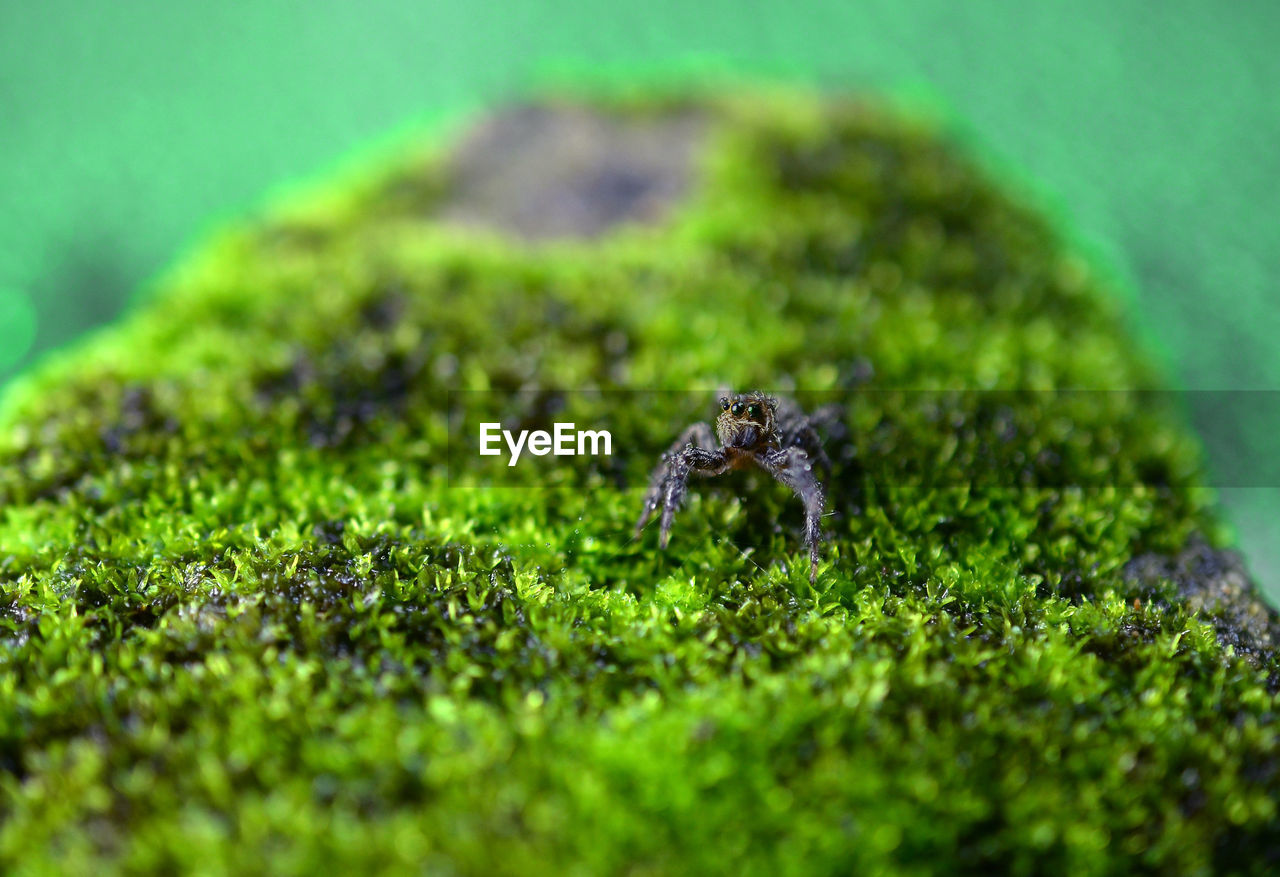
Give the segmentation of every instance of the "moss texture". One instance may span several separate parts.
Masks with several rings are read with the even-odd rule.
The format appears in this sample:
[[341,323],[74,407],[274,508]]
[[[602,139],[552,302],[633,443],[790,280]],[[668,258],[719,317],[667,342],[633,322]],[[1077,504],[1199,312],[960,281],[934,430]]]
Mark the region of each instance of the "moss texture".
[[[871,388],[1129,388],[1156,384],[1097,282],[1046,227],[928,129],[850,101],[755,95],[741,98],[620,102],[594,112],[622,128],[678,117],[698,169],[688,195],[655,226],[621,225],[600,239],[532,244],[433,221],[453,213],[475,218],[444,154],[429,150],[221,236],[174,273],[148,307],[27,379],[8,396],[0,445],[0,856],[6,870],[425,871],[432,873],[1263,872],[1278,866],[1275,620],[1228,552],[1198,474],[1196,446],[1176,420],[1121,392],[1080,397],[1067,431],[1036,402],[966,392],[923,407]],[[824,568],[810,588],[797,505],[776,485],[735,481],[695,488],[666,555],[631,533],[644,476],[690,413],[665,409],[661,394],[609,395],[616,453],[607,466],[573,457],[561,488],[450,488],[473,464],[446,454],[459,417],[497,397],[451,390],[529,390],[532,407],[565,389],[706,391],[724,384],[837,392],[847,402],[844,428],[834,439]],[[562,393],[556,400],[588,423],[600,398]]]

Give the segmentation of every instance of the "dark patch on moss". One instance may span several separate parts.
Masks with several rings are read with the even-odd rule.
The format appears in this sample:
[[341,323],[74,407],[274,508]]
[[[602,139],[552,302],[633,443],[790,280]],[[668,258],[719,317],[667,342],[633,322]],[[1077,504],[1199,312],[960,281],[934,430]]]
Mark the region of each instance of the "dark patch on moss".
[[369,355],[347,345],[339,345],[318,356],[303,352],[298,354],[288,370],[263,377],[258,384],[258,398],[268,407],[283,398],[299,400],[297,426],[311,446],[324,448],[348,448],[377,436],[380,422],[398,419],[412,393],[425,391],[432,380],[427,370],[428,354],[425,350],[379,352]]
[[1213,850],[1213,867],[1215,872],[1224,874],[1273,873],[1280,869],[1280,823],[1274,822],[1261,826],[1229,826],[1214,839]]
[[1239,553],[1226,549],[1216,549],[1198,537],[1176,556],[1149,553],[1136,556],[1125,565],[1124,574],[1126,581],[1154,598],[1166,595],[1164,583],[1171,583],[1177,588],[1177,596],[1192,610],[1203,614],[1214,626],[1220,642],[1255,662],[1264,662],[1275,670],[1275,648],[1280,642],[1280,615],[1263,600],[1256,585],[1250,578]]
[[[122,462],[149,459],[162,455],[165,446],[181,427],[177,415],[160,407],[153,388],[142,383],[108,384],[96,390],[70,385],[28,442],[0,468],[0,506],[57,499],[77,490],[87,477],[110,469]],[[83,411],[92,411],[94,418],[83,418]]]
[[1126,678],[1132,678],[1149,661],[1149,657],[1143,654],[1141,647],[1153,645],[1161,635],[1176,634],[1181,628],[1181,620],[1177,613],[1164,612],[1151,606],[1127,612],[1121,619],[1110,619],[1089,628],[1072,628],[1083,642],[1083,650],[1102,659],[1111,667],[1123,670]]
[[406,297],[409,293],[402,283],[392,282],[383,290],[367,299],[359,308],[359,317],[362,323],[377,332],[385,332],[395,327],[405,317],[406,307]]
[[122,454],[127,452],[130,439],[144,433],[174,433],[178,427],[176,419],[159,411],[155,404],[153,391],[147,386],[134,385],[126,388],[120,404],[119,418],[117,422],[100,433],[106,451],[111,454]]
[[445,222],[494,228],[531,240],[597,236],[625,222],[655,222],[686,193],[691,181],[691,163],[706,126],[702,114],[686,110],[637,119],[570,105],[526,105],[505,110],[490,118],[461,143],[450,164],[449,187],[436,215]]
[[312,529],[313,537],[321,544],[331,546],[341,544],[346,526],[345,522],[341,520],[332,520],[316,523]]

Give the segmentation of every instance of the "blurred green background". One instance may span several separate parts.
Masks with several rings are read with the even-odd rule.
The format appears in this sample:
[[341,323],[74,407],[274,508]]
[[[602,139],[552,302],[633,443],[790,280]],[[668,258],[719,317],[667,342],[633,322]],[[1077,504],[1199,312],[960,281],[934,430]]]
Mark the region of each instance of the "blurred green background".
[[[887,92],[932,105],[986,159],[1026,185],[1126,291],[1135,334],[1164,357],[1171,377],[1190,389],[1280,389],[1280,296],[1274,295],[1280,273],[1280,3],[1195,0],[1013,4],[1001,2],[686,2],[614,0],[324,3],[289,2],[175,4],[153,0],[0,2],[0,382],[41,355],[117,315],[152,277],[213,225],[246,213],[287,182],[314,175],[389,131],[525,92],[550,78],[757,75]],[[1280,595],[1280,489],[1261,485],[1222,489],[1247,555],[1273,599]],[[1248,449],[1237,440],[1213,447],[1217,457],[1274,456],[1275,396],[1259,392]]]

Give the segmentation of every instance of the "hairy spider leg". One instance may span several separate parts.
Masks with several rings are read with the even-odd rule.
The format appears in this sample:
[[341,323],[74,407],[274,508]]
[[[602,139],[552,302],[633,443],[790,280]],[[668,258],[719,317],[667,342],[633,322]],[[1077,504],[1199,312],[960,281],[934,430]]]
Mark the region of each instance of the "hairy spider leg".
[[[719,455],[723,463],[723,453],[717,450],[717,443],[711,428],[705,421],[689,426],[670,447],[653,472],[640,517],[635,528],[637,538],[660,506],[664,507],[662,534],[659,542],[665,549],[671,516],[675,508],[668,505],[672,502],[678,504],[684,493],[684,485],[692,468],[706,475],[719,474],[707,469],[707,455]],[[681,468],[684,472],[677,477],[680,483],[676,496],[672,497],[671,480]],[[697,459],[685,459],[690,449],[703,452],[702,456],[695,455]]]
[[805,506],[805,528],[804,539],[809,548],[811,561],[810,584],[815,583],[819,556],[820,525],[825,503],[824,491],[813,470],[813,459],[800,447],[787,447],[769,454],[761,460],[762,466],[779,481],[792,489]]
[[832,467],[817,430],[817,426],[827,426],[831,423],[838,421],[841,413],[838,406],[829,405],[817,410],[810,415],[806,415],[792,403],[783,402],[780,406],[778,416],[778,429],[781,447],[797,447],[806,452],[813,461],[829,476]]
[[705,477],[709,477],[721,474],[729,468],[728,458],[723,449],[711,450],[690,445],[678,454],[672,466],[671,471],[666,481],[662,515],[659,534],[659,547],[665,550],[669,541],[669,534],[675,511],[679,508],[686,492],[689,473],[694,472]]

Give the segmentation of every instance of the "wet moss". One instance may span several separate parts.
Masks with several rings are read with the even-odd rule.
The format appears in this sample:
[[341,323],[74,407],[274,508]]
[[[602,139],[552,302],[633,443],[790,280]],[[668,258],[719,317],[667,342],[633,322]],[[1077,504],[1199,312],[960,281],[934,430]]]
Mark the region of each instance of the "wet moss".
[[1124,571],[1127,580],[1143,597],[1163,602],[1181,602],[1210,620],[1223,646],[1269,668],[1272,676],[1271,686],[1277,686],[1276,646],[1280,639],[1280,616],[1260,598],[1257,587],[1250,579],[1239,554],[1234,551],[1214,548],[1201,539],[1195,539],[1178,555],[1141,554],[1127,563]]
[[[0,861],[36,871],[417,869],[468,872],[1057,872],[1267,870],[1276,850],[1275,619],[1222,539],[1190,435],[1170,412],[1127,390],[1157,382],[1086,265],[1061,248],[1051,228],[932,131],[857,102],[761,95],[520,111],[490,126],[473,156],[409,156],[377,177],[223,234],[122,325],[28,378],[4,404],[0,453]],[[689,421],[709,416],[720,384],[794,391],[807,410],[823,409],[831,470],[822,574],[810,585],[795,500],[771,480],[738,476],[700,484],[678,518],[669,551],[631,535],[643,484],[658,454]],[[467,431],[480,415],[532,430],[562,419],[611,425],[616,454],[490,480]],[[545,149],[523,162],[521,130],[552,131],[557,118],[594,143],[591,176],[549,189]],[[496,168],[584,241],[519,242],[529,205],[494,203],[476,168]]]

